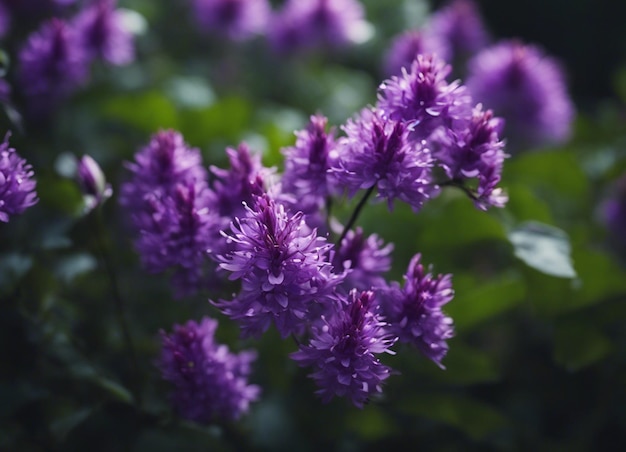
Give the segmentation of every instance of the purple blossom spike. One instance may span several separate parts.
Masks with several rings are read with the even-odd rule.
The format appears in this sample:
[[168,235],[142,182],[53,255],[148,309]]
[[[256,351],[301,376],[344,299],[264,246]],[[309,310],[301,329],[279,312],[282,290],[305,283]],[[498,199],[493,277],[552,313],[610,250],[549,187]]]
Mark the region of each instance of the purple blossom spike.
[[115,9],[116,0],[97,0],[79,13],[74,22],[76,28],[86,53],[90,59],[100,59],[112,65],[122,65],[130,63],[134,58],[133,34],[125,27],[121,12]]
[[19,80],[24,92],[37,111],[45,111],[59,101],[63,99],[86,81],[88,76],[88,62],[75,30],[65,22],[55,18],[44,23],[39,30],[31,34],[19,53]]
[[302,333],[311,314],[333,301],[333,290],[341,281],[343,276],[332,273],[332,267],[327,258],[332,246],[307,227],[301,211],[290,217],[282,205],[265,195],[257,198],[253,207],[246,207],[247,215],[234,221],[231,225],[231,234],[226,237],[233,243],[233,250],[225,255],[218,256],[221,268],[230,272],[229,280],[242,279],[242,289],[234,300],[215,303],[226,315],[239,322],[244,336],[258,336],[269,328],[273,322],[283,338],[293,333],[298,334]]
[[295,132],[297,138],[295,146],[284,148],[282,151],[285,156],[285,169],[282,179],[282,190],[294,197],[298,209],[306,213],[313,213],[324,207],[331,190],[328,172],[330,165],[331,152],[335,146],[334,127],[327,132],[327,118],[320,115],[311,116],[307,129]]
[[248,383],[252,363],[256,358],[255,351],[243,351],[237,354],[231,353],[226,345],[216,343],[214,337],[218,322],[205,316],[199,323],[191,320],[183,325],[174,325],[173,332],[168,334],[161,330],[162,349],[157,365],[162,373],[162,377],[174,386],[170,396],[171,403],[180,416],[191,421],[204,424],[236,420],[248,411],[250,403],[257,400],[260,394],[260,387]]
[[89,211],[101,204],[112,195],[112,188],[106,181],[105,176],[97,162],[90,155],[84,155],[78,162],[76,177],[83,193],[87,211]]
[[384,71],[387,76],[401,75],[403,69],[410,70],[413,62],[419,54],[432,54],[436,53],[441,59],[448,60],[448,48],[437,36],[428,34],[421,31],[413,30],[409,30],[395,37],[390,46],[385,56],[384,63]]
[[[147,208],[146,197],[151,194],[161,195],[173,193],[176,186],[180,183],[185,183],[193,181],[207,181],[208,175],[202,164],[202,158],[199,150],[188,146],[180,133],[172,130],[158,132],[153,136],[147,146],[143,147],[135,156],[135,162],[125,164],[127,168],[131,173],[131,179],[121,186],[120,203],[132,213],[144,212]],[[141,229],[141,221],[135,225]],[[137,219],[141,220],[140,215]]]
[[282,53],[297,50],[307,50],[321,48],[335,48],[365,40],[367,25],[364,19],[364,11],[362,6],[357,0],[288,0],[279,12],[275,15],[269,28],[270,40],[275,50]]
[[172,193],[151,193],[147,197],[148,210],[143,221],[144,225],[136,242],[136,247],[147,270],[154,273],[159,273],[169,269],[174,269],[172,283],[178,298],[192,294],[203,287],[212,285],[214,268],[209,268],[208,254],[217,236],[217,220],[208,207],[214,203],[213,194],[206,185],[198,182],[189,181],[177,185]]
[[489,42],[489,37],[476,4],[471,0],[452,0],[443,8],[432,15],[426,27],[425,33],[437,39],[447,47],[447,51],[439,55],[448,61],[457,61],[465,59],[487,46]]
[[421,255],[417,254],[411,260],[405,275],[405,283],[402,289],[398,283],[393,283],[383,291],[383,306],[386,317],[390,324],[390,331],[399,337],[399,342],[413,344],[427,357],[443,368],[441,362],[448,350],[448,345],[446,341],[454,335],[452,319],[444,314],[440,309],[454,297],[451,280],[451,275],[439,275],[435,277],[430,273],[425,273],[423,265],[420,263]]
[[268,0],[191,0],[195,19],[203,30],[223,35],[234,40],[241,40],[249,38],[256,34],[264,32],[270,12]]
[[472,118],[469,124],[457,128],[441,130],[434,141],[440,146],[440,151],[434,154],[452,182],[463,184],[466,179],[474,178],[478,179],[474,201],[476,206],[482,210],[486,210],[490,206],[503,207],[508,199],[506,195],[497,185],[500,181],[504,159],[509,156],[504,152],[504,142],[500,140],[499,135],[503,126],[503,121],[499,118],[494,117],[490,110],[484,111],[479,103],[473,110]]
[[444,61],[433,55],[425,54],[418,55],[412,64],[410,70],[403,69],[401,76],[393,76],[380,85],[378,91],[378,106],[386,115],[392,119],[405,122],[413,131],[413,137],[417,142],[427,139],[432,131],[439,126],[448,126],[458,120],[463,120],[471,115],[470,98],[465,89],[458,80],[451,83],[445,81],[451,69]]
[[385,280],[381,275],[391,269],[391,259],[390,255],[393,249],[393,244],[384,244],[383,240],[375,234],[366,237],[360,227],[356,229],[348,231],[337,250],[333,258],[333,264],[336,270],[348,270],[343,286],[363,290],[370,290],[385,285]]
[[509,145],[517,150],[525,146],[539,146],[562,143],[570,137],[575,110],[566,88],[563,71],[554,59],[548,56],[537,47],[514,41],[505,41],[483,50],[469,62],[468,88],[474,99],[482,103],[506,120],[505,131]]
[[436,187],[432,186],[431,176],[432,158],[429,151],[423,144],[419,144],[409,139],[410,130],[406,123],[384,117],[380,110],[365,108],[355,120],[349,119],[343,128],[347,136],[339,140],[337,148],[337,158],[331,171],[338,187],[345,188],[351,198],[359,189],[369,189],[375,186],[378,191],[378,198],[386,198],[390,211],[396,198],[408,203],[416,212],[422,207],[423,203],[436,193]]
[[4,222],[8,222],[11,216],[20,214],[38,202],[36,191],[36,183],[32,166],[19,156],[14,148],[10,148],[8,141],[11,133],[7,133],[0,147],[0,221]]
[[384,352],[394,354],[391,348],[397,339],[388,332],[388,324],[383,321],[373,300],[375,294],[370,291],[359,292],[355,289],[350,292],[346,303],[340,309],[326,317],[322,315],[322,322],[313,328],[313,337],[308,345],[301,346],[298,351],[290,355],[300,366],[313,366],[314,371],[310,375],[320,389],[316,391],[325,403],[336,396],[349,398],[355,406],[362,408],[372,395],[382,393],[382,383],[391,375],[392,370],[380,362],[376,355]]

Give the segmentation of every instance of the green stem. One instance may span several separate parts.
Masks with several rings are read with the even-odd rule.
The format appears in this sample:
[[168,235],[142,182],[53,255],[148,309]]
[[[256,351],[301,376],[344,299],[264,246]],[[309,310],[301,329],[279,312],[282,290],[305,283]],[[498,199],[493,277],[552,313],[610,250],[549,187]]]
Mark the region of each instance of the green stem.
[[105,239],[106,235],[101,212],[101,206],[97,206],[95,214],[92,218],[95,224],[95,233],[101,259],[110,282],[114,305],[115,314],[119,328],[122,334],[130,369],[133,395],[137,406],[141,407],[141,394],[139,376],[135,348],[125,313],[125,304],[120,291],[116,273],[108,252]]
[[468,197],[474,201],[478,201],[478,198],[474,192],[463,183],[463,181],[455,179],[451,179],[438,184],[438,185],[442,187],[446,186],[450,186],[458,188],[462,190]]
[[373,192],[375,188],[375,184],[368,189],[361,199],[357,205],[350,218],[347,224],[345,225],[340,237],[339,238],[336,243],[336,248],[339,248],[348,231],[353,227],[361,211],[365,205],[367,201]]

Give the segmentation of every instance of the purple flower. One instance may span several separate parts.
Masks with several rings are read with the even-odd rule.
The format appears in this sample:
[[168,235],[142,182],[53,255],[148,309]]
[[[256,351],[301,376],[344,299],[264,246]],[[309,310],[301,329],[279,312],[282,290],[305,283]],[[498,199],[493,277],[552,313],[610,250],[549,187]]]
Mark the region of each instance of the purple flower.
[[364,108],[356,120],[349,119],[343,128],[347,136],[339,140],[337,148],[337,158],[331,171],[338,187],[345,188],[351,198],[359,190],[377,188],[379,198],[386,198],[391,211],[396,198],[408,203],[417,212],[425,201],[436,193],[436,187],[432,186],[431,176],[432,158],[427,148],[409,139],[410,130],[405,123],[385,118],[379,109]]
[[425,32],[442,42],[448,49],[444,53],[440,53],[440,57],[444,58],[448,61],[455,61],[466,58],[479,51],[487,45],[490,40],[477,7],[472,0],[453,0],[445,7],[433,14],[426,27]]
[[8,32],[11,26],[11,17],[7,8],[4,4],[0,3],[0,38],[4,37]]
[[157,364],[162,373],[162,377],[175,387],[170,395],[171,403],[180,416],[186,419],[203,424],[236,420],[248,411],[250,403],[257,400],[260,394],[260,387],[248,384],[248,378],[251,371],[251,364],[256,358],[256,353],[252,351],[243,351],[238,354],[231,353],[226,345],[217,344],[214,337],[218,321],[205,317],[200,322],[190,321],[183,325],[175,325],[170,335],[161,330],[162,348]]
[[213,285],[214,268],[209,268],[208,254],[217,236],[217,222],[214,214],[208,207],[214,202],[212,193],[204,183],[189,181],[177,185],[172,193],[152,193],[147,196],[148,211],[145,215],[144,225],[136,242],[136,247],[147,270],[154,273],[159,273],[173,268],[172,282],[177,298],[193,294],[199,289]]
[[446,316],[440,309],[454,297],[451,281],[451,275],[439,275],[435,277],[430,273],[425,274],[424,268],[420,262],[421,255],[417,254],[411,261],[405,276],[405,283],[402,289],[398,283],[394,283],[380,293],[383,299],[382,304],[386,317],[390,324],[390,331],[399,337],[399,342],[413,344],[427,357],[443,368],[441,361],[447,353],[448,347],[446,340],[454,335],[452,318]]
[[133,34],[125,27],[121,12],[115,9],[116,0],[97,0],[79,13],[74,23],[86,53],[90,59],[101,59],[112,65],[123,65],[131,62],[134,58]]
[[194,18],[202,28],[204,30],[221,34],[235,40],[242,40],[264,31],[270,12],[270,8],[267,0],[192,0]]
[[469,62],[468,88],[474,99],[484,104],[506,120],[505,132],[509,143],[517,150],[525,146],[539,146],[566,141],[570,137],[572,123],[575,113],[573,104],[567,93],[563,72],[555,60],[545,55],[539,48],[514,41],[506,41],[485,49]]
[[325,239],[317,236],[316,230],[311,231],[304,221],[302,211],[290,217],[282,206],[266,196],[258,197],[253,207],[247,207],[247,216],[235,219],[231,226],[231,234],[227,237],[233,244],[232,252],[218,257],[221,268],[231,272],[229,280],[242,279],[242,289],[234,300],[215,303],[226,315],[239,322],[244,336],[258,336],[269,328],[273,321],[283,338],[293,333],[298,334],[303,332],[311,315],[332,301],[334,287],[341,282],[342,276],[333,274],[331,265],[327,259],[332,245],[326,243]]
[[421,31],[409,30],[395,37],[385,56],[384,67],[386,76],[401,75],[403,69],[410,70],[413,62],[419,54],[436,54],[444,60],[448,60],[448,49],[438,37]]
[[199,149],[188,147],[180,133],[172,130],[158,132],[151,138],[150,142],[135,155],[135,162],[125,164],[127,168],[131,173],[131,179],[121,186],[120,202],[135,218],[135,224],[140,230],[144,218],[140,213],[145,212],[148,207],[146,199],[148,195],[154,194],[158,197],[164,194],[172,194],[179,183],[185,183],[195,181],[206,181],[208,177],[207,171],[202,165],[202,158]]
[[610,195],[607,198],[601,205],[600,212],[601,218],[608,231],[611,244],[620,252],[626,252],[626,175],[624,175],[613,184]]
[[106,181],[105,176],[97,162],[93,158],[88,155],[84,155],[78,162],[77,171],[77,179],[83,193],[87,210],[89,211],[101,204],[112,195],[112,188]]
[[418,142],[426,139],[434,129],[440,126],[449,126],[455,121],[464,119],[471,115],[470,98],[465,89],[458,80],[451,83],[445,81],[451,69],[444,61],[433,55],[424,54],[417,57],[412,64],[410,70],[402,70],[402,75],[392,77],[381,84],[378,91],[378,106],[384,113],[392,119],[405,122],[413,131],[413,139]]
[[365,237],[362,228],[348,231],[333,257],[333,264],[336,270],[348,270],[343,286],[363,290],[369,290],[386,284],[382,274],[390,270],[391,266],[391,259],[390,255],[393,249],[393,244],[384,245],[384,241],[375,234]]
[[504,142],[500,140],[499,135],[503,126],[503,121],[499,118],[494,117],[490,110],[483,111],[480,104],[474,108],[471,121],[461,127],[450,129],[441,129],[434,140],[440,147],[439,151],[434,154],[452,182],[463,184],[466,179],[473,178],[478,179],[474,202],[478,208],[485,210],[490,206],[503,207],[508,199],[501,189],[496,187],[500,180],[504,159],[509,156],[504,152]]
[[388,324],[384,322],[378,313],[378,307],[373,301],[374,293],[370,291],[359,292],[355,288],[350,293],[344,305],[334,312],[330,313],[328,318],[322,315],[322,322],[313,328],[313,337],[308,345],[301,346],[298,351],[290,355],[301,366],[313,366],[314,370],[311,376],[320,389],[316,393],[327,403],[335,396],[348,397],[356,407],[362,408],[373,394],[382,393],[382,384],[391,374],[391,369],[380,362],[376,355],[384,352],[393,354],[390,348],[397,340],[387,330]]
[[364,19],[364,10],[361,4],[355,0],[288,0],[279,12],[275,15],[269,28],[270,40],[275,50],[279,52],[290,52],[294,50],[307,50],[327,47],[328,48],[340,47],[363,40],[366,26]]
[[328,171],[330,167],[330,153],[335,147],[334,127],[326,133],[327,118],[320,115],[311,116],[307,129],[296,132],[297,139],[295,146],[284,148],[282,151],[285,156],[285,169],[282,178],[282,190],[293,197],[298,209],[307,214],[316,212],[325,206],[328,197],[331,193]]
[[51,19],[43,24],[41,28],[29,37],[19,54],[19,80],[23,89],[29,100],[37,110],[43,111],[68,95],[85,82],[88,76],[88,61],[74,29],[60,19]]
[[11,216],[20,214],[38,202],[36,191],[36,182],[33,177],[34,175],[31,165],[18,155],[15,149],[9,147],[8,141],[11,133],[7,133],[0,147],[0,221],[4,222],[8,222]]

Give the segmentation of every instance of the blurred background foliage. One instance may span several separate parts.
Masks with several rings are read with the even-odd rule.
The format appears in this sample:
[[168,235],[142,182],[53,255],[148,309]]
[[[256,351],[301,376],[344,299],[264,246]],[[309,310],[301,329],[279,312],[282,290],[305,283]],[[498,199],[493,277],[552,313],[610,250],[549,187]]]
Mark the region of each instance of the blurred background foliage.
[[[138,60],[123,68],[95,67],[90,84],[65,103],[49,122],[16,129],[9,113],[3,116],[4,129],[15,129],[11,144],[35,166],[40,204],[0,228],[0,450],[40,451],[57,450],[340,450],[344,451],[417,448],[423,450],[621,450],[626,446],[626,285],[624,257],[615,253],[597,213],[612,181],[626,171],[626,27],[626,3],[606,0],[478,1],[486,23],[496,37],[516,37],[541,45],[565,65],[578,111],[574,137],[564,146],[521,153],[506,161],[503,184],[511,199],[505,209],[480,212],[459,192],[447,191],[417,215],[401,204],[390,214],[384,204],[369,205],[358,223],[395,244],[392,279],[400,280],[411,256],[420,251],[436,272],[452,273],[456,296],[446,309],[457,325],[444,372],[409,348],[386,360],[401,373],[387,380],[384,398],[359,411],[343,399],[324,405],[313,395],[314,385],[287,355],[296,346],[270,331],[259,342],[238,340],[238,329],[207,303],[209,292],[177,303],[163,277],[142,271],[115,195],[104,207],[105,236],[98,236],[94,216],[82,216],[82,195],[67,170],[68,155],[90,154],[101,164],[115,191],[126,174],[122,164],[159,129],[174,128],[203,152],[206,165],[226,166],[224,148],[244,140],[264,154],[264,164],[281,166],[280,147],[294,143],[293,131],[304,126],[310,114],[321,111],[335,126],[375,99],[382,56],[394,34],[422,23],[438,2],[414,0],[363,1],[376,33],[369,42],[344,52],[285,58],[272,56],[259,40],[239,45],[201,35],[191,24],[186,2],[127,0],[118,4],[134,11],[145,30],[137,39]],[[167,387],[152,364],[158,353],[158,330],[207,314],[220,318],[219,339],[235,348],[254,347],[260,351],[252,380],[263,388],[263,397],[242,421],[232,426],[200,426],[179,420],[167,408]],[[115,316],[112,288],[98,251],[101,238],[116,272],[137,348],[136,376],[127,361]],[[140,383],[143,405],[138,410],[131,397],[135,377]],[[5,42],[7,54],[14,57],[19,40]],[[354,204],[346,203],[337,213],[346,216]],[[20,40],[32,30],[19,30]]]

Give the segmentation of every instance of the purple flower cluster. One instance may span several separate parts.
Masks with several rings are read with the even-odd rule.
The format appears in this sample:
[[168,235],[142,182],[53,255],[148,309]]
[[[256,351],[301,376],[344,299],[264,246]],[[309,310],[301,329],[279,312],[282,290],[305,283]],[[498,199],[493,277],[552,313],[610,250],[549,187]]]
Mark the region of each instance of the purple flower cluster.
[[192,8],[194,17],[201,29],[226,36],[234,40],[242,40],[264,31],[270,14],[270,8],[267,0],[192,0]]
[[473,97],[506,119],[506,133],[517,146],[539,146],[547,144],[564,142],[571,135],[571,126],[574,115],[574,107],[566,91],[563,72],[557,62],[543,53],[539,48],[514,41],[506,41],[488,48],[476,55],[469,63],[468,87]]
[[10,147],[8,142],[10,135],[8,132],[0,146],[0,221],[4,222],[8,222],[10,217],[21,213],[38,202],[36,191],[36,182],[33,177],[34,175],[31,165],[18,155],[15,149]]
[[317,392],[324,402],[329,402],[334,396],[346,397],[361,409],[371,396],[382,392],[382,384],[392,373],[392,369],[380,362],[376,355],[383,353],[393,354],[390,348],[396,340],[379,314],[379,305],[374,302],[374,292],[370,291],[358,292],[355,288],[349,294],[343,305],[327,316],[322,316],[322,322],[313,326],[313,335],[309,344],[303,346],[290,356],[301,366],[311,366],[315,369],[311,376],[320,388]]
[[131,33],[125,28],[121,13],[115,9],[116,0],[97,0],[78,13],[76,17],[68,21],[56,17],[43,22],[39,29],[29,36],[19,52],[19,82],[34,116],[46,116],[50,110],[84,84],[89,77],[90,63],[97,58],[114,65],[130,63],[135,57]]
[[248,383],[252,363],[256,358],[256,353],[252,351],[244,351],[237,354],[231,353],[226,345],[216,343],[214,337],[218,321],[205,317],[200,322],[190,321],[183,325],[175,325],[171,334],[161,331],[162,343],[161,354],[157,363],[165,380],[169,381],[174,387],[171,396],[172,405],[182,417],[199,423],[205,423],[235,420],[248,411],[250,403],[258,399],[260,392],[260,387]]

